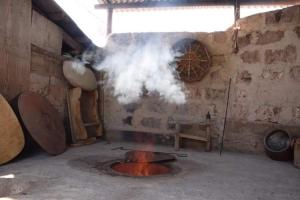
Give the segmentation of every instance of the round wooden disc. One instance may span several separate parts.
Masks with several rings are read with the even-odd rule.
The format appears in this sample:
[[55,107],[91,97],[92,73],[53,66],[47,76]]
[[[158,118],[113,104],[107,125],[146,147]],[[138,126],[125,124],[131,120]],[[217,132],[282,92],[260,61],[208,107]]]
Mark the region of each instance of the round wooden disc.
[[74,62],[75,61],[65,61],[63,65],[63,73],[65,77],[70,83],[72,85],[75,87],[79,87],[83,89],[83,90],[92,91],[96,89],[97,87],[97,83],[96,78],[94,74],[90,69],[83,66],[82,64]]
[[20,124],[15,114],[8,103],[2,95],[0,93],[0,165],[8,162],[14,158],[23,150],[25,143],[25,141],[22,129]]
[[18,99],[18,107],[20,115],[24,125],[29,133],[32,137],[39,145],[43,149],[48,153],[52,155],[56,155],[61,153],[65,151],[66,145],[66,136],[63,124],[63,121],[60,117],[58,111],[51,105],[49,101],[45,98],[33,93],[27,92],[21,94]]

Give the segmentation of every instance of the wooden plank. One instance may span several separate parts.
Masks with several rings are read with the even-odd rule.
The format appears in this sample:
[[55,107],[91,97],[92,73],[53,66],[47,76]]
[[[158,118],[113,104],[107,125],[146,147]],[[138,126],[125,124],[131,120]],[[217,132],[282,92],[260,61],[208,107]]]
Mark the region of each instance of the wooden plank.
[[36,11],[33,10],[32,15],[32,20],[31,33],[32,37],[31,41],[34,46],[56,55],[56,56],[60,56],[61,54],[62,45],[63,37],[63,31],[55,24],[40,14]]
[[70,47],[79,52],[81,52],[83,49],[84,48],[83,45],[75,40],[68,34],[64,31],[63,32],[63,41],[70,46]]
[[56,12],[52,13],[48,13],[47,15],[51,20],[56,21],[60,21],[69,20],[68,15],[67,15],[63,12]]
[[84,125],[85,127],[90,126],[99,126],[100,124],[100,122],[92,122],[88,123],[84,123]]
[[37,74],[45,76],[53,76],[61,80],[63,80],[64,79],[62,69],[62,60],[63,60],[62,56],[60,56],[39,47],[33,44],[32,43],[32,48],[31,67],[31,72],[37,73]]
[[113,10],[112,8],[108,8],[107,11],[107,30],[106,35],[108,35],[112,33],[112,22],[113,18],[112,20],[113,14]]
[[150,8],[169,7],[178,7],[195,6],[204,5],[202,6],[213,5],[233,5],[233,4],[232,0],[218,1],[205,0],[201,1],[193,0],[191,1],[185,1],[171,2],[163,1],[159,2],[155,1],[133,2],[127,3],[123,3],[103,4],[99,4],[95,5],[96,10],[97,9],[108,9],[108,8],[112,9],[116,9],[139,8]]
[[89,137],[91,138],[87,138],[86,140],[80,140],[73,144],[70,145],[73,147],[79,147],[80,146],[92,144],[96,142],[97,138],[95,137]]
[[8,18],[6,22],[6,51],[16,56],[26,59],[30,60],[30,49],[31,33],[30,29],[31,25],[31,0],[11,0],[8,9],[7,7],[7,12]]
[[31,56],[30,44],[31,40],[30,32],[31,22],[31,0],[4,0],[0,2],[0,15],[2,22],[0,26],[0,69],[0,91],[6,98],[11,99],[21,92],[28,89],[29,85],[30,60]]
[[0,93],[1,93],[6,96],[8,92],[8,87],[7,70],[8,70],[7,65],[7,54],[4,48],[5,47],[0,46]]
[[79,88],[73,88],[75,89],[70,89],[68,93],[68,107],[69,117],[72,135],[73,142],[77,142],[79,140],[83,140],[88,138],[88,135],[83,123],[81,115],[80,98],[81,98],[82,90]]
[[84,92],[82,93],[81,102],[81,110],[82,118],[83,120],[89,136],[93,136],[97,137],[102,136],[102,124],[100,123],[100,119],[98,111],[98,98],[99,98],[97,89],[91,92]]
[[8,19],[8,14],[7,14],[9,6],[10,1],[8,0],[1,0],[0,3],[0,17],[1,21],[0,26],[0,47],[3,47],[5,45],[6,37],[6,27]]
[[182,133],[177,134],[179,135],[179,137],[183,138],[192,139],[196,140],[203,141],[207,142],[209,140],[205,137],[198,136],[185,134]]
[[7,84],[8,91],[7,96],[9,100],[10,100],[15,97],[23,91],[24,91],[28,90],[29,86],[30,74],[30,60],[24,59],[11,54],[7,54],[7,76],[8,86]]
[[25,144],[25,140],[21,126],[14,112],[8,103],[0,93],[0,111],[1,109],[0,116],[0,150],[0,165],[1,165],[8,162],[17,156],[23,149]]
[[34,44],[31,45],[31,50],[36,53],[38,53],[51,58],[58,60],[63,60],[63,57],[57,54],[51,52],[45,49],[39,47]]

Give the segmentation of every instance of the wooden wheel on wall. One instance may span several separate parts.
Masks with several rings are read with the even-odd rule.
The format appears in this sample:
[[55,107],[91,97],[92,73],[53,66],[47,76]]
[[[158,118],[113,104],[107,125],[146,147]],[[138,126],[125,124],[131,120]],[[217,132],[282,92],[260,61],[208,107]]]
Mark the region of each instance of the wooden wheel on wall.
[[186,82],[191,82],[198,81],[202,80],[207,73],[208,73],[210,65],[211,65],[211,59],[209,54],[207,50],[203,44],[197,40],[187,38],[178,42],[173,46],[173,50],[175,51],[176,56],[177,72],[180,79]]

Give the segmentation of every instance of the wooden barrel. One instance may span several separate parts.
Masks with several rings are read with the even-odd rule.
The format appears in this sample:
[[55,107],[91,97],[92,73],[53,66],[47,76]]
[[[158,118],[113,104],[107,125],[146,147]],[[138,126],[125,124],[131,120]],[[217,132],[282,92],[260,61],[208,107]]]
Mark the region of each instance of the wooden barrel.
[[25,141],[22,129],[20,124],[14,112],[8,103],[2,95],[0,93],[0,165],[4,164],[10,161],[16,157],[23,149],[24,147]]
[[13,106],[22,125],[26,136],[27,134],[31,137],[27,137],[26,143],[32,143],[30,138],[32,138],[43,150],[52,155],[57,155],[65,151],[66,145],[66,135],[65,130],[63,124],[63,120],[60,116],[58,112],[45,97],[40,96],[31,92],[24,92],[17,97],[15,102]]

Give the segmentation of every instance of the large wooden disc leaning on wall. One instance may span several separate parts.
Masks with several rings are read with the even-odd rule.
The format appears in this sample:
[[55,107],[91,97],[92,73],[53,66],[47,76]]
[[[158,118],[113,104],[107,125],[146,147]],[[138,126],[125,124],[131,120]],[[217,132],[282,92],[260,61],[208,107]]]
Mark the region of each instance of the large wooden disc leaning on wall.
[[202,43],[197,40],[187,38],[182,40],[181,40],[174,45],[173,48],[174,51],[177,56],[176,58],[177,70],[179,76],[181,80],[188,82],[199,81],[203,79],[204,77],[208,72],[211,65],[211,59],[209,54],[206,48]]
[[0,165],[8,162],[14,158],[23,150],[25,143],[25,141],[22,129],[20,124],[14,112],[8,103],[2,95],[0,93]]
[[20,116],[25,128],[32,137],[43,150],[52,155],[57,155],[65,151],[66,145],[66,135],[65,130],[63,125],[63,121],[59,115],[58,111],[54,108],[46,98],[30,92],[26,92],[21,94],[18,98],[18,109]]
[[96,78],[93,72],[88,68],[87,68],[82,64],[78,62],[72,61],[65,61],[63,65],[63,73],[65,77],[70,83],[72,85],[75,87],[79,87],[84,90],[91,91],[95,90],[97,87],[97,83]]

